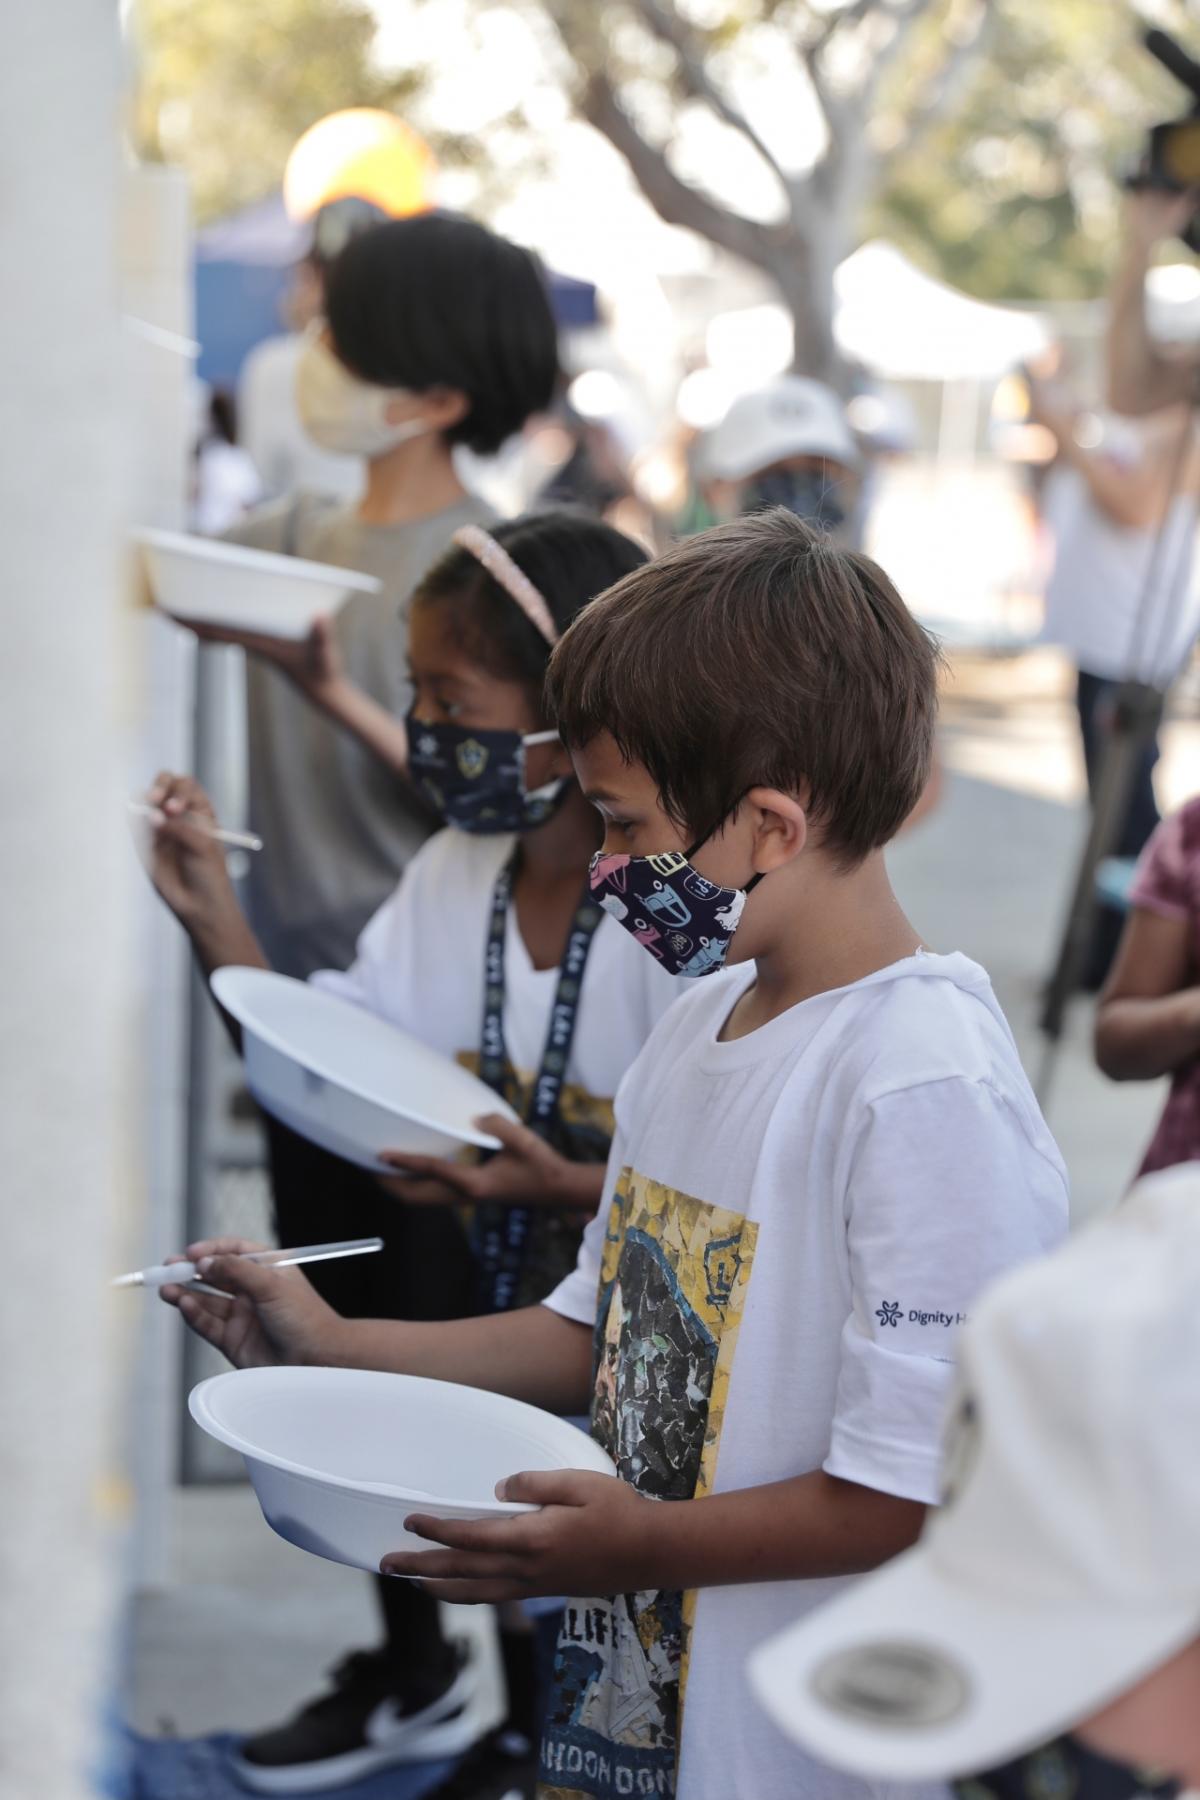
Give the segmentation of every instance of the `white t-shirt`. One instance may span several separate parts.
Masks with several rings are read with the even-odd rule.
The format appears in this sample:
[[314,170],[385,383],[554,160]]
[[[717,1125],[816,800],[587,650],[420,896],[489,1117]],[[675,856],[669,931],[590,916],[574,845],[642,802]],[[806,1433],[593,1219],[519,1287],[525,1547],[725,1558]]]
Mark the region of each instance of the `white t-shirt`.
[[[447,827],[430,838],[413,858],[391,897],[376,911],[359,938],[355,961],[346,972],[318,971],[311,980],[412,1032],[432,1047],[474,1068],[478,1062],[485,983],[485,950],[495,881],[516,846],[512,835],[473,835]],[[598,926],[587,959],[561,1105],[564,1118],[594,1118],[609,1134],[612,1104],[619,1082],[682,986],[606,917]],[[504,1034],[515,1073],[527,1084],[539,1067],[558,979],[558,969],[535,970],[510,905],[506,929]]]
[[[676,1500],[768,1483],[818,1470],[919,1502],[936,1502],[941,1425],[957,1325],[991,1277],[1058,1244],[1067,1231],[1067,1179],[984,971],[963,956],[920,953],[850,986],[809,999],[742,1039],[720,1043],[718,1033],[754,971],[739,968],[700,982],[662,1020],[620,1087],[605,1200],[584,1238],[577,1266],[546,1304],[596,1331],[597,1377],[592,1429],[639,1491]],[[840,1578],[710,1588],[682,1596],[649,1594],[568,1603],[560,1655],[561,1702],[546,1742],[543,1779],[566,1797],[678,1792],[686,1800],[840,1800],[917,1790],[874,1785],[822,1768],[774,1729],[750,1695],[743,1670],[751,1648],[846,1585]],[[677,1791],[670,1784],[676,1744],[674,1689],[683,1640],[683,1698]]]
[[[1047,477],[1041,508],[1053,540],[1053,566],[1046,586],[1043,640],[1066,647],[1081,670],[1106,679],[1137,678],[1163,684],[1175,677],[1200,627],[1200,582],[1196,577],[1197,500],[1193,494],[1174,500],[1161,547],[1156,550],[1157,528],[1124,527],[1111,520],[1091,495],[1083,474],[1067,466],[1058,466]],[[1135,468],[1145,453],[1143,435],[1130,420],[1107,420],[1102,452],[1123,467]],[[1155,556],[1155,579],[1143,603],[1145,585]]]

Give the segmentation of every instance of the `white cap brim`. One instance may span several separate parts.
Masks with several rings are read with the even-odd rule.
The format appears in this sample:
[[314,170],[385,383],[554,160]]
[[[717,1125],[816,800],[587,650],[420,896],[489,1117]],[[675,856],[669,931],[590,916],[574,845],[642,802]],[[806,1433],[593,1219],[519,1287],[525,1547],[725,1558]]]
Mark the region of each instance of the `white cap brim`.
[[790,420],[758,424],[754,432],[726,432],[719,424],[699,447],[695,465],[702,479],[740,481],[757,472],[799,456],[820,457],[854,471],[860,460],[857,444],[847,428],[829,420],[808,419],[800,421]]
[[1200,1611],[1194,1602],[1140,1611],[1097,1600],[1089,1610],[1048,1595],[1039,1600],[950,1578],[919,1545],[833,1602],[758,1647],[748,1662],[750,1684],[775,1724],[808,1751],[833,1766],[868,1778],[915,1782],[944,1779],[989,1770],[1059,1735],[1110,1701],[1200,1633]]

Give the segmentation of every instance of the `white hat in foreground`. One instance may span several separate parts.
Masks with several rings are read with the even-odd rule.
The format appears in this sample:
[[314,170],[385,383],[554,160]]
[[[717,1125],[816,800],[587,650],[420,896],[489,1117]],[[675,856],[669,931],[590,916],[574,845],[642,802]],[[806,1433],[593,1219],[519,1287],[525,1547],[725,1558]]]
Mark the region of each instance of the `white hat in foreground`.
[[805,456],[823,457],[853,470],[860,458],[841,400],[831,388],[811,379],[786,374],[761,390],[746,394],[733,402],[724,418],[704,439],[697,453],[697,471],[703,479],[738,481],[792,457]]
[[1146,1179],[1113,1216],[1083,1232],[1053,1256],[1008,1276],[988,1294],[958,1340],[959,1388],[945,1448],[943,1507],[931,1515],[919,1544],[830,1605],[759,1647],[749,1662],[752,1686],[776,1723],[817,1757],[867,1777],[924,1782],[993,1767],[1066,1730],[1116,1697],[1200,1634],[1200,1165],[1189,1164]]

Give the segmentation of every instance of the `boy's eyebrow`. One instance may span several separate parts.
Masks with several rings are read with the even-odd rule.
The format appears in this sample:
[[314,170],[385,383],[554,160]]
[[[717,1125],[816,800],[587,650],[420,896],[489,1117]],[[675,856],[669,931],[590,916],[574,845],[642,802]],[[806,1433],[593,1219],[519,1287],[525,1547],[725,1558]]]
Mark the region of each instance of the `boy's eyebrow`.
[[582,790],[584,798],[593,804],[605,803],[616,804],[622,803],[620,797],[601,787],[590,787]]

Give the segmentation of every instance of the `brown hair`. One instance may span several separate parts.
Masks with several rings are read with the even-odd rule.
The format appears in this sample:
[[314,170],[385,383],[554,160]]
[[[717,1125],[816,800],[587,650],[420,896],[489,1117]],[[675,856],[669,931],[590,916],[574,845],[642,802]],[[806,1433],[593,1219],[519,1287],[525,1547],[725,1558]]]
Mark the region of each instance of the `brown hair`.
[[628,575],[584,611],[563,637],[549,662],[548,706],[567,746],[582,746],[607,730],[628,762],[641,763],[656,782],[664,808],[681,829],[698,840],[718,829],[754,785],[806,794],[808,812],[841,862],[850,868],[893,837],[919,798],[929,776],[939,653],[879,566],[863,555],[834,548],[825,536],[780,507],[687,538],[655,562]]

